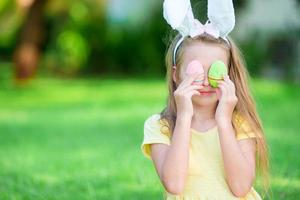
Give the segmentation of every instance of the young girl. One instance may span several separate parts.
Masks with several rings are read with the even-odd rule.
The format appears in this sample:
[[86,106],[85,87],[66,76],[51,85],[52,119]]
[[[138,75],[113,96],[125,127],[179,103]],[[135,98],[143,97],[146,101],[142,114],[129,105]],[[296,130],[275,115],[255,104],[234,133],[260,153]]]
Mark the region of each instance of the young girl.
[[[187,27],[190,22],[185,23],[179,23],[181,28],[174,28],[178,30],[189,30],[187,35],[181,33],[175,37],[168,49],[166,59],[167,75],[169,94],[166,108],[160,113],[153,114],[144,123],[144,138],[141,148],[146,157],[152,159],[157,173],[165,190],[164,199],[207,200],[227,200],[236,199],[257,200],[262,199],[253,187],[257,168],[263,173],[266,187],[268,183],[267,179],[268,166],[267,149],[262,126],[247,84],[248,74],[238,49],[232,40],[226,36],[232,30],[233,26],[225,31],[221,27],[216,25],[218,21],[210,15],[210,23],[202,25],[202,29]],[[224,75],[222,80],[217,81],[217,88],[209,82],[208,73],[211,66],[216,60],[225,63],[229,75]],[[170,13],[176,13],[180,16],[180,11],[174,9],[174,3],[170,7],[171,11],[167,12],[169,0],[164,2],[164,16],[170,24]],[[184,16],[192,16],[189,20],[194,20],[190,8]],[[218,31],[225,34],[217,35],[213,33],[213,29]],[[208,0],[208,8],[212,7],[213,0]],[[193,73],[189,73],[191,64],[194,65]],[[179,10],[186,5],[178,5]],[[190,33],[198,31],[197,35]],[[233,7],[228,0],[229,7]],[[181,1],[172,0],[172,3]],[[208,27],[215,24],[214,28]]]

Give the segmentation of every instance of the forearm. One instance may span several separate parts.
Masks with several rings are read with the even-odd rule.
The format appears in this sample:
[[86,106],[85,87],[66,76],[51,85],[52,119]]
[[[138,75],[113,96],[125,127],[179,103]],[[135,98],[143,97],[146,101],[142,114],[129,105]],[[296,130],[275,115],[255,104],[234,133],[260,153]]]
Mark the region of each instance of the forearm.
[[178,117],[176,121],[176,124],[174,129],[171,143],[168,151],[165,158],[162,169],[162,178],[165,185],[167,187],[175,193],[182,190],[184,185],[187,171],[188,167],[189,153],[190,135],[190,131],[191,121],[187,118],[182,118]]
[[241,150],[235,137],[235,133],[231,123],[230,122],[222,125],[218,126],[219,132],[220,142],[222,153],[224,163],[224,167],[226,179],[229,186],[233,193],[242,196],[249,191],[252,185],[252,182],[255,176],[255,169],[249,162],[243,154],[242,150]]

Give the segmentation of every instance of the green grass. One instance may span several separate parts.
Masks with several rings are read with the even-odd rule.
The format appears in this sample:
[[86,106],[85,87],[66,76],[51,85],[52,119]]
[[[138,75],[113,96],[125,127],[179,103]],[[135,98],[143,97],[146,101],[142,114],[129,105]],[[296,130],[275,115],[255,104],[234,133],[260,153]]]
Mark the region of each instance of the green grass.
[[[161,110],[165,104],[166,92],[164,80],[138,79],[117,79],[103,78],[96,80],[61,80],[44,78],[36,80],[26,87],[18,88],[2,81],[0,87],[0,199],[107,199],[112,200],[161,199],[161,192],[162,188],[151,162],[142,156],[140,147],[143,137],[143,122],[150,115]],[[296,200],[300,198],[300,159],[299,155],[300,137],[300,125],[299,121],[300,99],[299,86],[290,86],[282,83],[259,80],[255,80],[251,84],[264,125],[266,133],[270,146],[272,175],[271,179],[272,199]],[[258,184],[257,190],[262,191]]]

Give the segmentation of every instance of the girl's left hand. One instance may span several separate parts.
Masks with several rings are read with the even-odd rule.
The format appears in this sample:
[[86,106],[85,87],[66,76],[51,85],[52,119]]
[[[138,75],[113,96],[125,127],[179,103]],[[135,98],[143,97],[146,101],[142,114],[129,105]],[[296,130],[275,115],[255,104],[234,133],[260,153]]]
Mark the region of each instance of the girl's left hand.
[[219,98],[219,102],[216,111],[215,115],[215,119],[218,125],[223,125],[227,123],[231,124],[232,114],[235,107],[238,101],[238,99],[235,93],[235,87],[234,83],[230,80],[228,75],[224,75],[224,80],[220,81],[218,81],[218,85],[217,94]]

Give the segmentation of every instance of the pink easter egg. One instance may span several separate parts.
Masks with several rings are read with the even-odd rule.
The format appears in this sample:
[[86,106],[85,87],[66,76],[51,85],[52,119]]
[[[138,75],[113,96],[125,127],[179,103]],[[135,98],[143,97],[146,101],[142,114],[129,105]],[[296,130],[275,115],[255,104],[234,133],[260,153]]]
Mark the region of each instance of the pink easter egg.
[[202,64],[197,60],[192,60],[194,61],[191,61],[188,65],[186,69],[186,73],[189,75],[197,74],[201,74],[205,72],[204,71]]

